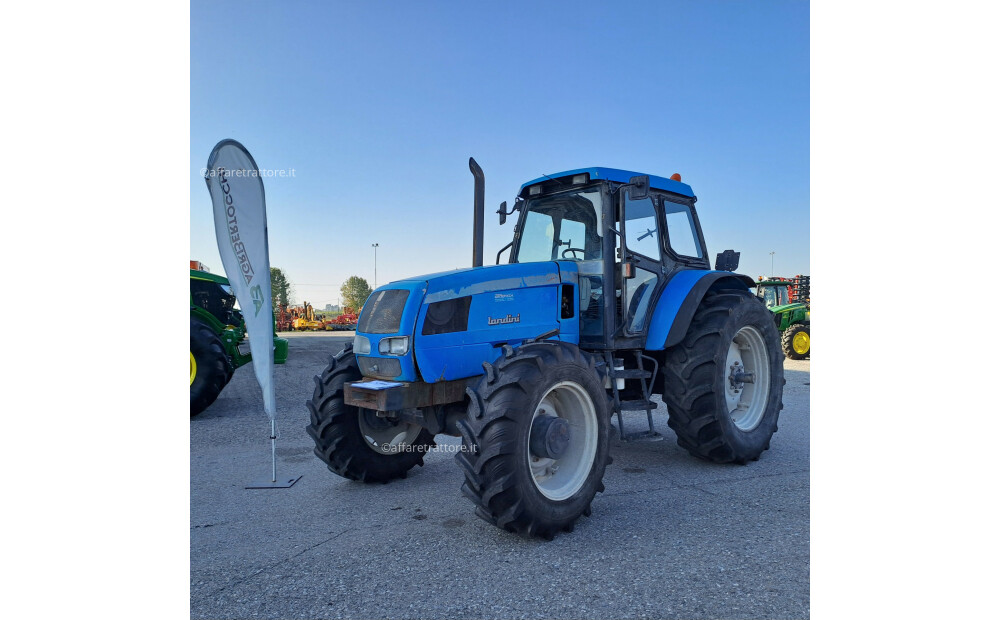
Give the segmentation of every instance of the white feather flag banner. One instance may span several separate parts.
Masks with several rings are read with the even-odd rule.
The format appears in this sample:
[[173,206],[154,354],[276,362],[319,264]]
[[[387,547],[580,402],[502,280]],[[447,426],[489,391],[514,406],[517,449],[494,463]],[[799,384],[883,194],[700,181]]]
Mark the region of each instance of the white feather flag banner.
[[265,412],[273,423],[276,413],[273,376],[274,354],[273,345],[273,315],[264,188],[259,169],[250,153],[238,141],[227,139],[218,143],[211,152],[205,172],[205,178],[213,204],[217,242],[226,275],[240,304],[246,323],[255,374],[262,390]]

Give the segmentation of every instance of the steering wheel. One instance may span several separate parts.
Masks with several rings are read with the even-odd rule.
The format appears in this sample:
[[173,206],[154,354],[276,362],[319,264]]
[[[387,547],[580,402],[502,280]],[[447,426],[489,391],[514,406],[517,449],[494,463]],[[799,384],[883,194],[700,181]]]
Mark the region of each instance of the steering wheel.
[[575,253],[579,252],[581,254],[585,256],[585,250],[583,249],[570,247],[562,252],[562,257],[567,259],[567,253],[574,252],[573,260],[582,260],[575,257]]

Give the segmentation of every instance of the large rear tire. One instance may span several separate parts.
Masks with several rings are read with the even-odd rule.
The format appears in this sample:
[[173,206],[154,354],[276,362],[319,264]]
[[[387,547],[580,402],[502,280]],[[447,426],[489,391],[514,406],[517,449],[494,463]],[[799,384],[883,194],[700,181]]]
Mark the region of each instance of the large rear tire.
[[667,350],[663,370],[665,391],[662,398],[668,407],[668,424],[677,434],[678,444],[695,456],[719,463],[744,463],[757,459],[769,446],[782,405],[783,378],[783,356],[771,313],[749,292],[736,290],[709,293],[702,301],[682,342]]
[[425,454],[435,443],[432,435],[423,427],[377,417],[374,411],[346,405],[344,401],[344,384],[362,379],[351,345],[347,345],[341,353],[333,357],[321,376],[314,377],[316,385],[312,399],[306,403],[310,413],[310,424],[305,428],[315,443],[314,453],[335,473],[348,479],[369,483],[386,483],[394,479],[406,477],[406,473],[416,465],[422,466]]
[[799,360],[810,357],[810,329],[808,324],[795,324],[786,329],[781,338],[782,350],[788,359]]
[[596,366],[594,357],[585,357],[575,345],[559,342],[538,342],[524,345],[515,350],[505,345],[502,357],[494,364],[485,364],[486,373],[475,389],[468,389],[470,404],[466,418],[459,422],[464,449],[455,457],[466,475],[462,491],[476,506],[476,515],[501,528],[528,537],[536,536],[549,540],[560,531],[571,531],[581,514],[589,516],[595,493],[605,490],[601,479],[609,462],[609,401],[603,385],[603,366]]
[[192,317],[190,321],[190,359],[191,365],[190,388],[190,416],[194,417],[202,412],[215,401],[233,374],[222,342],[218,335],[206,324]]

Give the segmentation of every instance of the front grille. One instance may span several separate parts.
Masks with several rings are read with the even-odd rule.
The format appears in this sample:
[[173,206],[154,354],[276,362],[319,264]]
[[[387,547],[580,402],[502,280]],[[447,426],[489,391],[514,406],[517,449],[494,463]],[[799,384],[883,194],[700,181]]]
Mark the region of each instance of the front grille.
[[409,294],[409,290],[383,290],[372,294],[366,303],[358,321],[357,331],[362,333],[383,334],[397,333],[399,330],[403,311]]
[[393,379],[401,374],[401,368],[399,359],[393,359],[358,356],[358,361],[361,372],[363,376],[385,379]]

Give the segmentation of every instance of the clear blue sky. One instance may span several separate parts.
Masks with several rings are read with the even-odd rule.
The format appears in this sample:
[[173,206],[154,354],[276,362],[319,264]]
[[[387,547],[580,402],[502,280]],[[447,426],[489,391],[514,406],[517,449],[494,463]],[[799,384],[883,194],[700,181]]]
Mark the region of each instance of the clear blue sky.
[[613,167],[666,176],[678,171],[699,197],[697,206],[711,256],[730,247],[742,252],[740,271],[754,277],[769,274],[772,250],[776,275],[809,274],[809,7],[806,1],[486,3],[454,2],[345,2],[257,3],[216,1],[191,3],[191,255],[222,274],[213,228],[210,198],[200,173],[214,144],[225,137],[242,141],[262,169],[294,170],[295,177],[265,178],[272,266],[283,267],[295,286],[295,301],[308,300],[318,307],[338,301],[340,283],[353,274],[373,280],[373,243],[378,241],[378,283],[471,265],[472,181],[466,162],[473,155],[486,174],[486,261],[489,265],[512,234],[512,222],[501,228],[493,212],[501,200],[511,201],[520,184],[543,174],[587,166]]

